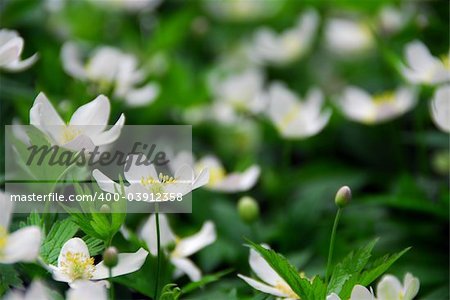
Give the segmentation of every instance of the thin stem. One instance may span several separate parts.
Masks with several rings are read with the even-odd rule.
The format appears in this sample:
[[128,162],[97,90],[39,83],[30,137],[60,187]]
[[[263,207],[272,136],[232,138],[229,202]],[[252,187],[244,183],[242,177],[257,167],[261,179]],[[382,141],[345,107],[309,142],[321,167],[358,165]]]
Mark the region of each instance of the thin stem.
[[114,300],[114,288],[112,280],[112,268],[109,268],[109,281],[110,285],[109,292],[109,298],[110,300]]
[[326,273],[325,280],[326,285],[328,285],[329,278],[331,275],[331,268],[332,260],[334,249],[335,240],[337,228],[342,212],[342,208],[338,208],[334,222],[334,223],[330,240],[330,243],[328,257]]
[[160,235],[159,212],[159,204],[155,202],[155,212],[156,224],[157,244],[157,267],[156,271],[155,288],[155,294],[154,299],[157,300],[159,285],[159,281],[161,262],[161,254]]

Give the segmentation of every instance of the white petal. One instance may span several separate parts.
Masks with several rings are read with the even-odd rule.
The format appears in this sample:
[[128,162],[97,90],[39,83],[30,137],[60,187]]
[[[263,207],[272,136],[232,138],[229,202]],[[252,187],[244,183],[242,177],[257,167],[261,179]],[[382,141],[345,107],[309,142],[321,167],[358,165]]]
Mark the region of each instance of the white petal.
[[143,178],[147,178],[150,176],[153,180],[158,180],[158,174],[153,164],[147,165],[147,159],[144,155],[138,154],[132,154],[127,156],[127,161],[126,166],[130,166],[124,170],[124,174],[127,181],[132,184],[140,183]]
[[64,44],[61,51],[61,57],[64,69],[66,73],[76,78],[85,79],[87,75],[80,57],[79,48],[73,43],[68,42]]
[[29,67],[36,62],[39,56],[37,55],[39,54],[35,54],[30,57],[24,60],[17,60],[13,61],[4,67],[4,69],[14,72],[21,71]]
[[78,151],[83,150],[90,151],[94,150],[95,146],[95,145],[90,137],[89,137],[84,134],[80,135],[79,135],[72,140],[68,142],[61,145],[63,147],[71,150]]
[[93,141],[96,145],[104,145],[109,144],[115,141],[119,138],[121,131],[125,122],[125,118],[124,114],[121,114],[121,115],[116,123],[109,129],[96,135],[91,137]]
[[101,125],[99,126],[92,126],[92,130],[95,132],[101,132],[107,125],[110,113],[110,103],[108,98],[104,95],[100,95],[90,102],[86,104],[81,106],[76,110],[72,116],[69,124],[74,126],[81,125],[81,126],[88,125]]
[[80,281],[82,282],[77,282],[75,286],[67,291],[66,296],[66,300],[86,300],[91,299],[106,300],[108,299],[107,294],[107,290],[104,284],[100,284],[96,282],[86,281]]
[[438,128],[445,132],[450,133],[450,85],[444,85],[437,89],[433,98],[430,105],[431,115],[434,122]]
[[4,227],[2,228],[7,231],[9,227],[10,222],[13,211],[13,203],[10,199],[10,195],[2,191],[0,191],[0,227]]
[[339,296],[337,294],[333,293],[329,295],[328,295],[326,299],[327,300],[341,300]]
[[[145,262],[148,252],[141,247],[137,252],[133,253],[122,253],[118,254],[118,264],[112,270],[112,276],[115,277],[134,272],[140,269]],[[105,266],[103,261],[95,266],[95,270],[92,278],[93,280],[104,279],[109,277],[109,269]]]
[[39,280],[34,280],[31,284],[28,288],[28,289],[25,295],[24,300],[38,300],[36,299],[43,300],[51,300],[52,298],[43,282]]
[[159,85],[155,84],[149,84],[139,89],[135,89],[128,91],[126,95],[125,96],[126,102],[129,106],[134,107],[147,105],[153,102],[158,96],[160,92],[160,90]]
[[59,268],[53,265],[48,265],[50,266],[46,267],[47,270],[52,273],[52,276],[55,281],[65,282],[70,283],[72,282],[72,279],[64,272]]
[[197,252],[201,249],[213,243],[216,239],[216,232],[214,223],[210,221],[206,221],[203,225],[201,229],[198,233],[186,238],[181,239],[177,245],[172,255],[179,257],[187,257]]
[[404,300],[411,300],[416,296],[418,292],[420,287],[420,283],[418,279],[408,272],[405,276],[404,281]]
[[57,112],[44,93],[41,92],[36,98],[32,107],[30,110],[30,124],[50,133],[55,140],[59,140],[61,135],[61,131],[65,125],[65,123]]
[[[272,286],[275,286],[280,283],[287,285],[285,282],[278,274],[259,253],[252,249],[250,249],[249,263],[252,270],[262,281]],[[269,248],[266,245],[265,248]]]
[[83,256],[89,258],[90,256],[88,248],[86,244],[82,239],[78,238],[71,238],[64,244],[60,252],[58,259],[58,268],[61,268],[61,263],[65,261],[66,259],[66,255],[68,252],[75,253],[79,253]]
[[260,170],[259,166],[253,165],[246,170],[242,173],[231,173],[227,176],[212,189],[225,192],[237,192],[246,191],[252,188],[256,183],[258,179],[260,174]]
[[201,173],[195,178],[192,189],[194,189],[193,190],[208,184],[209,180],[209,170],[207,169],[203,169],[199,172]]
[[284,298],[289,297],[288,295],[279,290],[274,287],[270,286],[258,281],[248,277],[238,274],[238,277],[242,279],[248,284],[255,289],[267,294],[273,295],[278,297],[282,297]]
[[93,170],[92,175],[96,181],[99,186],[101,190],[111,193],[115,193],[119,191],[120,191],[120,185],[115,182],[105,175],[104,175],[100,170],[97,169]]
[[25,262],[29,262],[33,261],[38,257],[42,236],[40,228],[36,226],[30,226],[20,229],[13,233],[9,235],[7,239],[7,243],[3,251],[3,254],[0,258],[0,262],[7,263],[13,263],[21,261]]
[[[156,219],[155,215],[151,215],[139,232],[139,237],[145,241],[151,253],[155,256],[157,253],[157,247],[156,224]],[[176,238],[169,225],[167,218],[164,214],[159,214],[160,234],[160,238],[161,246],[164,247],[171,243],[175,241]]]
[[201,272],[195,264],[190,260],[186,258],[171,258],[170,260],[175,267],[179,270],[184,273],[189,277],[191,281],[199,281],[201,278]]
[[390,275],[387,275],[382,278],[382,280],[378,283],[377,288],[377,297],[381,299],[400,299],[402,292],[402,286],[399,280],[394,276]]
[[368,289],[363,286],[359,285],[355,285],[353,289],[351,295],[350,300],[375,300],[375,299],[373,295]]
[[365,91],[357,87],[350,86],[345,89],[341,98],[338,103],[341,109],[346,116],[350,119],[361,122],[366,122],[366,121],[374,118],[375,114],[375,107],[372,101],[372,96]]
[[16,60],[18,60],[22,50],[23,46],[23,39],[19,37],[15,37],[0,47],[0,67],[3,67],[7,65]]

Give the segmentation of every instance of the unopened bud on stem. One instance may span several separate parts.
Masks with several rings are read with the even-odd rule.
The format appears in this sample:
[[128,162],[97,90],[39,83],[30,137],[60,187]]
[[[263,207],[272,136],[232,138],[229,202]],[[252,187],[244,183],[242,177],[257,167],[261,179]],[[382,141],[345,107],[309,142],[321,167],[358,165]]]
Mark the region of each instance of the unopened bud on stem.
[[238,211],[239,215],[243,221],[250,224],[257,220],[259,217],[259,206],[257,202],[254,198],[248,196],[244,196],[239,200],[238,205]]
[[118,252],[116,248],[114,247],[109,247],[104,251],[103,255],[104,265],[109,268],[111,268],[115,267],[118,263]]
[[346,206],[351,200],[352,196],[351,190],[348,186],[344,186],[340,188],[336,194],[335,201],[336,205],[340,208],[342,208]]

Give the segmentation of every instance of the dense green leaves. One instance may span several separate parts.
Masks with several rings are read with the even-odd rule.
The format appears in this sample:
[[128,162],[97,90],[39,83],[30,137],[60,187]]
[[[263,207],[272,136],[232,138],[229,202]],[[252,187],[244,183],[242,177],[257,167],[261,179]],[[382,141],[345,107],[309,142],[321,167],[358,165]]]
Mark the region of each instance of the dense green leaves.
[[75,235],[79,228],[72,220],[71,218],[67,218],[56,222],[52,227],[45,239],[41,247],[41,256],[44,261],[49,264],[56,264],[61,249],[64,243]]

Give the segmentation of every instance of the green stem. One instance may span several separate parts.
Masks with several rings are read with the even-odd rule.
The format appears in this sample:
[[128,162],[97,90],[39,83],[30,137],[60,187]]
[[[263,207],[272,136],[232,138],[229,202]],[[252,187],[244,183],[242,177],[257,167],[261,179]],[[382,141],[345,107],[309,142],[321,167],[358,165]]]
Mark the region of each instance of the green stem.
[[155,288],[155,294],[154,299],[157,300],[158,298],[159,281],[161,262],[161,252],[160,237],[160,233],[159,214],[159,207],[158,203],[155,203],[155,212],[156,224],[157,244],[157,267],[156,271]]
[[329,278],[331,275],[331,268],[332,260],[334,249],[335,240],[337,228],[342,212],[342,208],[338,208],[334,222],[334,223],[330,240],[330,243],[328,257],[326,272],[325,281],[326,285],[328,285]]
[[109,298],[110,300],[114,300],[114,288],[112,280],[112,268],[109,268],[109,281],[110,285],[109,292]]

